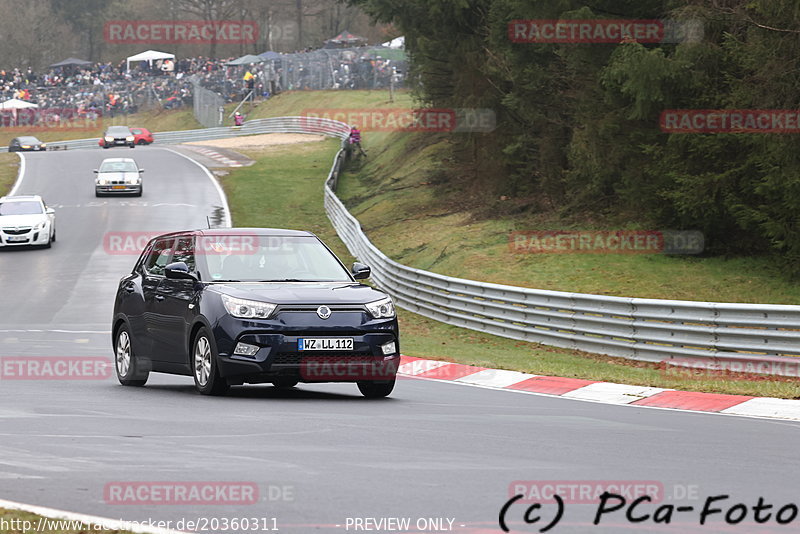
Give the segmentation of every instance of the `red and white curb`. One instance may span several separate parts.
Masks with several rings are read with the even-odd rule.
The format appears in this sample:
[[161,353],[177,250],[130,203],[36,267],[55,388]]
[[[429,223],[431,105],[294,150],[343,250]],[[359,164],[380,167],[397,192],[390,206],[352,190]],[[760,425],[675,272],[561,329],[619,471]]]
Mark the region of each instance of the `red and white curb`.
[[230,167],[242,167],[243,165],[241,162],[231,159],[223,155],[216,151],[210,149],[191,146],[187,146],[187,148],[199,153],[223,165]]
[[402,356],[399,374],[404,376],[423,379],[445,381],[461,384],[535,394],[557,396],[565,398],[610,404],[635,406],[789,420],[800,420],[800,400],[693,392],[653,387],[638,386],[569,378],[536,375],[513,371],[494,369],[406,356]]

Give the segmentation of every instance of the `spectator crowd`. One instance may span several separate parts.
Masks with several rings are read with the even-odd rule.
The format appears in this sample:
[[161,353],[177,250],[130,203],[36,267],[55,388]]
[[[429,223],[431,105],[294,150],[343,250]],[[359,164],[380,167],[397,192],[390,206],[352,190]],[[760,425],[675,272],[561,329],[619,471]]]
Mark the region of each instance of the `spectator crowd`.
[[222,96],[226,102],[241,100],[252,90],[256,97],[266,98],[283,90],[322,89],[365,89],[386,88],[399,78],[405,63],[383,58],[372,49],[310,50],[293,54],[276,55],[262,62],[237,66],[226,65],[234,58],[216,59],[197,57],[133,64],[129,71],[125,60],[118,63],[98,63],[85,66],[70,65],[37,71],[31,68],[0,69],[0,103],[15,98],[49,109],[70,109],[78,114],[111,116],[133,113],[144,107],[160,106],[167,109],[175,109],[192,104],[195,83]]

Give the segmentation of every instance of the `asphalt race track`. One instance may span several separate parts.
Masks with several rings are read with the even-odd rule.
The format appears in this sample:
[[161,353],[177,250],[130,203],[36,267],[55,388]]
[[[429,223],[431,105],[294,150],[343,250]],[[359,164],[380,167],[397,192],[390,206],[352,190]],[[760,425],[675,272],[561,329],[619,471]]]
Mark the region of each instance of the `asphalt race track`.
[[[604,516],[600,527],[591,525],[597,505],[567,503],[563,520],[549,532],[796,532],[800,520],[781,528],[773,514],[786,503],[800,503],[800,423],[607,405],[421,380],[402,379],[390,398],[374,401],[363,399],[354,385],[301,386],[288,392],[261,385],[234,388],[227,398],[207,398],[194,393],[191,378],[152,375],[147,387],[139,389],[119,387],[114,377],[98,380],[0,380],[0,498],[111,518],[144,521],[207,518],[269,518],[283,532],[353,532],[356,518],[410,518],[410,531],[499,532],[498,517],[513,481],[615,481],[663,486],[663,503],[695,506],[695,512],[676,512],[669,525],[628,522],[622,511]],[[222,201],[211,180],[193,163],[166,149],[148,147],[131,150],[88,150],[26,155],[26,176],[17,194],[40,193],[56,211],[58,240],[50,250],[0,250],[0,357],[112,357],[109,323],[117,280],[133,266],[137,253],[122,254],[109,248],[107,233],[166,231],[205,226],[207,215],[219,219]],[[252,482],[259,490],[256,504],[117,504],[107,502],[107,485],[132,482]],[[143,198],[94,198],[92,169],[105,157],[134,157],[145,170]],[[762,495],[774,517],[761,526],[754,525],[752,507],[740,525],[727,525],[718,513],[704,527],[697,524],[706,497],[729,494],[731,499],[715,503],[726,511],[737,502],[753,507]],[[545,504],[529,516],[544,516],[539,524],[524,523],[526,504],[514,503],[506,516],[511,532],[537,532],[555,516],[555,505]],[[418,519],[445,518],[441,528],[416,529]],[[655,511],[655,504],[641,507],[636,514]]]

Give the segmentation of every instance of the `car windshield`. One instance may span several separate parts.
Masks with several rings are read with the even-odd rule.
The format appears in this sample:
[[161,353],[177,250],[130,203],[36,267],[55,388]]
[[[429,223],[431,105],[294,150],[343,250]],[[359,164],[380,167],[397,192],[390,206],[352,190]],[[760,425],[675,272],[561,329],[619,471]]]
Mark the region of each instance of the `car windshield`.
[[99,171],[102,173],[109,172],[138,172],[138,169],[134,161],[106,161],[101,164]]
[[266,282],[289,281],[317,281],[348,282],[352,281],[348,273],[330,251],[315,236],[264,236],[240,234],[232,235],[198,236],[197,240],[196,253],[197,267],[203,279],[211,281],[262,281]]
[[6,202],[0,203],[0,216],[19,215],[24,215],[39,214],[43,213],[42,205],[36,201],[15,201],[11,202]]
[[138,129],[132,129],[131,132],[137,135],[142,134],[142,130]]
[[130,130],[126,127],[109,127],[106,133],[109,135],[126,136],[131,134]]
[[40,143],[38,139],[34,137],[19,137],[19,142],[23,144],[38,144]]

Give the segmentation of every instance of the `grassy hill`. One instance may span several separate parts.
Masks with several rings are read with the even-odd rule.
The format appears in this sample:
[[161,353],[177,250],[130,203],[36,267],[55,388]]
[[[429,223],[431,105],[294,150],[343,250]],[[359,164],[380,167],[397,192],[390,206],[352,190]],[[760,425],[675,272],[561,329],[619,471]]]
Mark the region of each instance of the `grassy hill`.
[[[440,194],[430,183],[439,163],[436,144],[447,141],[424,139],[418,134],[368,133],[365,138],[370,160],[354,173],[343,176],[341,192],[347,197],[349,207],[359,214],[370,237],[394,257],[423,268],[432,267],[448,274],[469,272],[479,279],[496,278],[502,269],[503,253],[500,249],[482,259],[481,243],[495,239],[500,223],[487,220],[481,223],[471,222],[472,213],[457,213],[457,204],[448,203],[454,197]],[[554,348],[497,337],[443,324],[399,309],[402,352],[408,355],[526,372],[687,390],[795,398],[799,395],[796,382],[789,379],[740,380],[715,377],[686,376],[667,372],[656,365]],[[229,200],[235,225],[295,228],[315,231],[346,263],[353,259],[330,225],[324,210],[321,188],[339,144],[334,139],[319,143],[277,146],[243,151],[256,162],[253,166],[235,170],[221,179]],[[375,106],[390,107],[386,93],[329,92],[313,93],[296,92],[281,95],[257,107],[258,117],[296,115],[304,109],[325,107],[350,108],[366,101]],[[602,278],[598,274],[593,283],[607,293],[617,289],[612,280],[602,286]],[[467,266],[458,265],[457,258],[474,257],[479,257]],[[507,270],[511,282],[524,279],[524,274]],[[487,273],[480,272],[481,264],[487,268]],[[769,290],[779,292],[777,283]],[[565,279],[560,282],[565,288],[569,282]],[[437,247],[446,247],[445,255]]]

